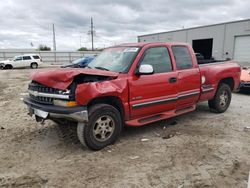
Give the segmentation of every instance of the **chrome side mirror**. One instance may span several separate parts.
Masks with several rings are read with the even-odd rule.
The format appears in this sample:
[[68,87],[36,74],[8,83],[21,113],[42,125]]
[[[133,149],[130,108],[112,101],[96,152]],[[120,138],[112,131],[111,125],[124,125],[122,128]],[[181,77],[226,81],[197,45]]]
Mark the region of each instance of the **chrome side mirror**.
[[154,73],[153,66],[148,64],[143,64],[145,65],[140,65],[138,73],[140,75],[146,75],[153,74]]

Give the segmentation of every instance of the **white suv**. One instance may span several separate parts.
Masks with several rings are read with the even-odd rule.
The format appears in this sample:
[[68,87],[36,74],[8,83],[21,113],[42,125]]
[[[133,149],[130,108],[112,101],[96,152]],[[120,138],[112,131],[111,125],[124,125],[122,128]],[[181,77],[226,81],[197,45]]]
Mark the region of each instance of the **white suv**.
[[16,56],[13,59],[9,60],[0,61],[1,68],[6,69],[18,68],[29,67],[34,69],[38,68],[38,66],[42,64],[42,60],[40,56],[36,54],[24,54],[26,55]]

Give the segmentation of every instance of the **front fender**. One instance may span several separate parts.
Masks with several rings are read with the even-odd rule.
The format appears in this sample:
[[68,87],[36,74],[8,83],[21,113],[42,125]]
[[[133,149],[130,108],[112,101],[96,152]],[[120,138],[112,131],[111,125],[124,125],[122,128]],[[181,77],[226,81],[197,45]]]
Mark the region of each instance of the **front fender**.
[[123,103],[127,103],[128,99],[128,85],[126,80],[124,79],[114,79],[116,80],[111,80],[100,82],[93,82],[81,84],[78,85],[76,89],[76,100],[78,104],[82,105],[86,105],[91,100],[98,97],[111,96],[115,96],[119,98],[120,98]]

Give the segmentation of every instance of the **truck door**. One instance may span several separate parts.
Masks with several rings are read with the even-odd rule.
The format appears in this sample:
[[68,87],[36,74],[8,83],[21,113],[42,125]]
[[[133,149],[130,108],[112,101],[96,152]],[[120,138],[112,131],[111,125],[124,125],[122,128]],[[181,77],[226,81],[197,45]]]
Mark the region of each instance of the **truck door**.
[[137,66],[139,69],[140,65],[150,65],[153,67],[154,73],[150,75],[136,75],[132,76],[129,80],[130,88],[130,104],[131,118],[138,118],[143,116],[152,115],[165,111],[169,111],[175,109],[176,105],[177,89],[177,73],[173,69],[172,63],[170,57],[168,48],[164,46],[159,47],[151,47],[145,50]]
[[201,82],[200,78],[200,74],[198,66],[192,60],[192,56],[189,54],[194,53],[186,46],[172,46],[172,50],[176,64],[178,85],[177,88],[178,96],[177,109],[181,109],[185,107],[187,107],[193,104],[197,103],[198,99],[199,99]]

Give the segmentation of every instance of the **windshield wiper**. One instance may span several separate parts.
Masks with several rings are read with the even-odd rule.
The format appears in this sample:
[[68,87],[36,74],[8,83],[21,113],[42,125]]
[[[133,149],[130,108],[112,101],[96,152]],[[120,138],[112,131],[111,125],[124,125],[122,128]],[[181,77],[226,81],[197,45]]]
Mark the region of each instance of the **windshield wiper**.
[[102,67],[94,67],[97,69],[108,71],[109,71],[109,69]]

